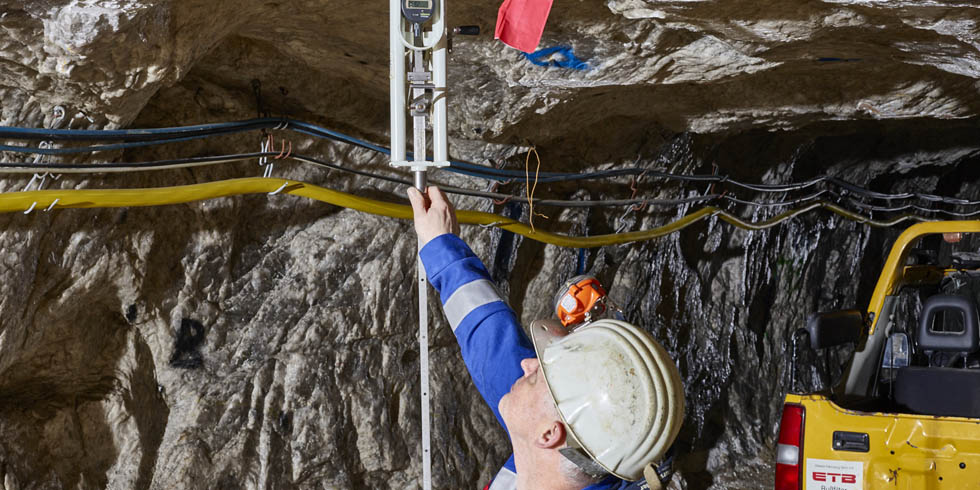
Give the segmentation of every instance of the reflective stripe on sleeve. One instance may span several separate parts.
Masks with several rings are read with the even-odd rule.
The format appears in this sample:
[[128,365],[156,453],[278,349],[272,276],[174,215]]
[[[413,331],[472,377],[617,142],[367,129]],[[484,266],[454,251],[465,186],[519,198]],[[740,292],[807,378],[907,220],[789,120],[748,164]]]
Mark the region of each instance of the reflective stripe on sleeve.
[[516,490],[517,486],[517,479],[516,474],[505,467],[502,467],[498,473],[497,473],[488,489],[491,490]]
[[502,301],[495,287],[491,281],[482,279],[467,283],[455,290],[443,306],[446,316],[454,332],[466,316],[476,308],[497,301]]

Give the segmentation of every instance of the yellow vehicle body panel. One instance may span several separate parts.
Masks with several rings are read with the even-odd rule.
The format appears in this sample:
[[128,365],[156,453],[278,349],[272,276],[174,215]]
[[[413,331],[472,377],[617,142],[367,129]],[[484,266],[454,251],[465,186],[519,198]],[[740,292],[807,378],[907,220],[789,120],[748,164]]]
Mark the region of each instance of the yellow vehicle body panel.
[[[811,465],[807,463],[812,460],[838,460],[860,462],[863,468],[862,482],[865,489],[917,490],[936,489],[980,489],[980,420],[954,417],[939,417],[904,414],[869,413],[843,409],[821,395],[804,395],[788,394],[785,402],[804,406],[803,476],[801,488],[808,489],[808,480],[814,485]],[[866,452],[841,451],[833,449],[833,434],[836,430],[869,434],[870,450]],[[827,482],[826,490],[834,489],[833,483]]]

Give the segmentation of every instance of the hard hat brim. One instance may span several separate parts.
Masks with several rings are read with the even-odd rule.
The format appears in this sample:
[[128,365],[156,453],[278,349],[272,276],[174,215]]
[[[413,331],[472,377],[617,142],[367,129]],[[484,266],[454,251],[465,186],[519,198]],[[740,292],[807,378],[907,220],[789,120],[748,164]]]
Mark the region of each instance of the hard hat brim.
[[568,329],[557,320],[553,319],[547,319],[545,320],[537,320],[532,322],[530,327],[531,339],[538,357],[540,357],[545,349],[555,342],[569,333]]
[[[569,334],[570,332],[560,321],[553,319],[547,319],[533,321],[530,328],[531,338],[537,356],[540,361],[547,348]],[[575,433],[573,428],[557,405],[555,392],[549,379],[549,370],[541,363],[540,368],[556,410],[566,430],[567,439],[566,446],[577,448],[584,452],[595,462],[608,472],[620,478],[625,478],[600,462],[595,457],[581,442]]]

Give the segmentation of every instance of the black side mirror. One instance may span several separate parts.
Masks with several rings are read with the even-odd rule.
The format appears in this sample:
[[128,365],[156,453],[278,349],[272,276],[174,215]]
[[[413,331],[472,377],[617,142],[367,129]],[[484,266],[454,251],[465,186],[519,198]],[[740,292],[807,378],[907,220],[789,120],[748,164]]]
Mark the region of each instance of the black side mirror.
[[862,312],[855,310],[841,310],[831,312],[815,313],[808,316],[806,329],[808,333],[812,350],[821,349],[851,343],[857,343],[861,338],[866,326]]

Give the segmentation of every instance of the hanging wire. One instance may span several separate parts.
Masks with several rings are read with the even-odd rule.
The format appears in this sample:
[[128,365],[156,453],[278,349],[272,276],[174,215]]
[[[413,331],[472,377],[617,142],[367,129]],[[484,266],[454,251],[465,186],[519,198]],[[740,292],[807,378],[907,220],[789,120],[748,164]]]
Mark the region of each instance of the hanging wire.
[[531,146],[527,154],[525,164],[525,178],[527,182],[529,179],[529,162],[531,154],[533,153],[537,162],[534,181],[533,185],[525,185],[529,216],[528,220],[531,228],[532,234],[535,230],[533,222],[536,215],[548,219],[548,216],[535,212],[534,207],[533,195],[537,186],[541,163],[541,159],[535,147]]

